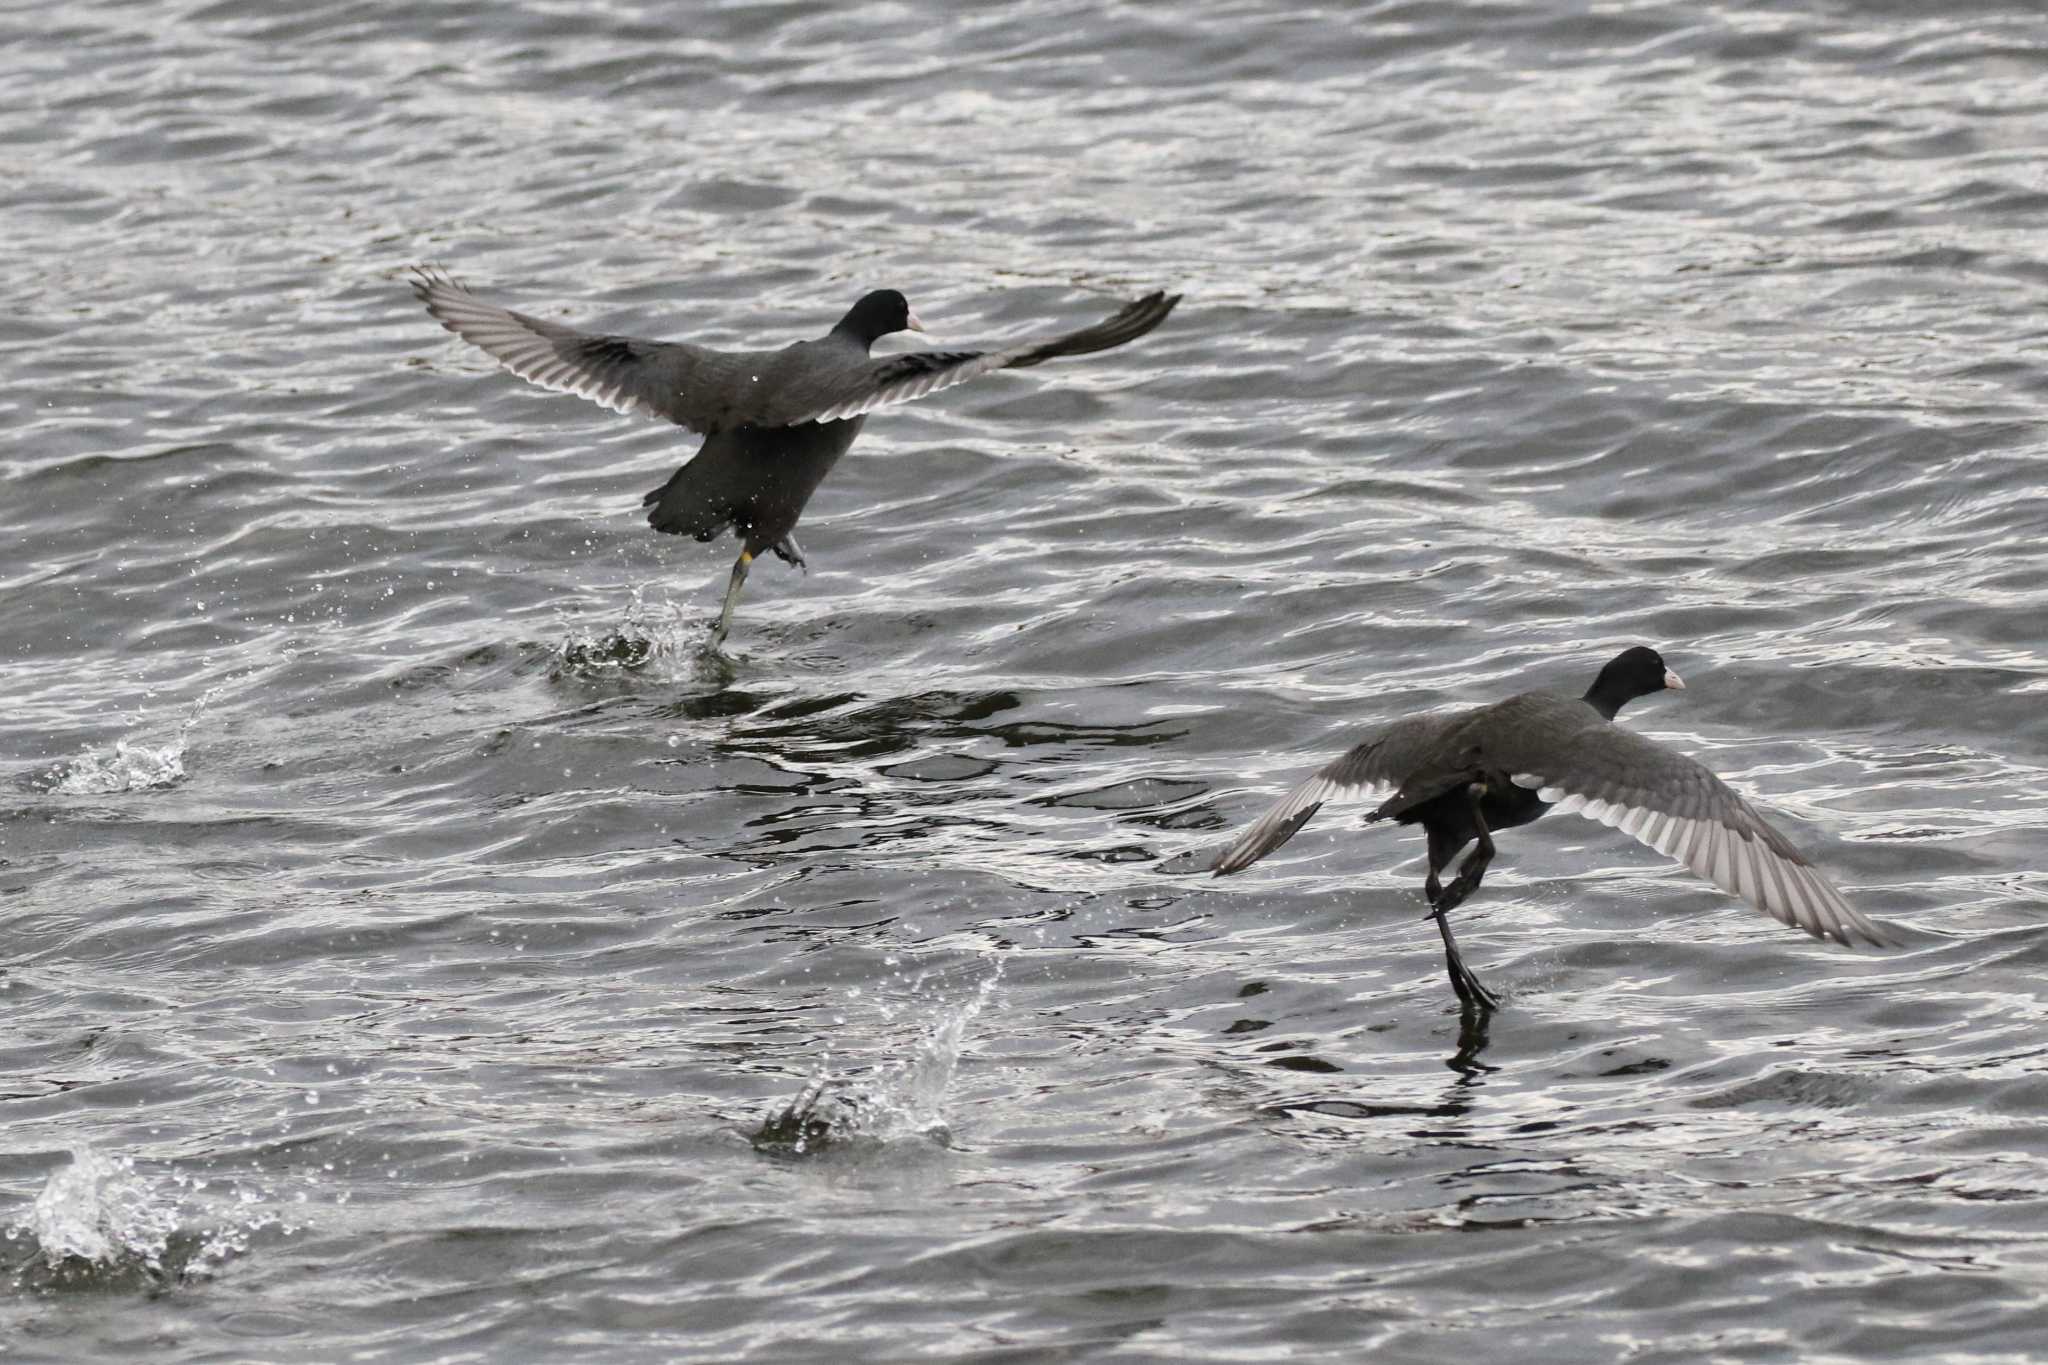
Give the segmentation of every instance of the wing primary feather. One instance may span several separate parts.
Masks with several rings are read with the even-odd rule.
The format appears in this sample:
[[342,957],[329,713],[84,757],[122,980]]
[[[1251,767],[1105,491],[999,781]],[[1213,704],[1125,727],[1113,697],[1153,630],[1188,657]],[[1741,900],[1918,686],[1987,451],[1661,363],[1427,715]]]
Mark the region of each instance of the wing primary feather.
[[1335,784],[1319,773],[1302,783],[1262,816],[1212,864],[1211,875],[1222,876],[1241,870],[1283,845],[1311,819],[1324,801],[1335,792]]

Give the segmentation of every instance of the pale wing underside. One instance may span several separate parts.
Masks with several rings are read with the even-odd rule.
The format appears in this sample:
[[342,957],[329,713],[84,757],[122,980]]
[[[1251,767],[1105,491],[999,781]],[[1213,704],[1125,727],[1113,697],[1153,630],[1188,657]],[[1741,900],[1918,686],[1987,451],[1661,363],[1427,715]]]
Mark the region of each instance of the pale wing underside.
[[725,355],[698,347],[586,333],[485,302],[445,275],[421,268],[413,280],[414,292],[444,327],[497,359],[507,370],[540,387],[585,398],[617,412],[664,418],[702,434],[722,425],[713,409],[698,410],[685,400],[688,383],[737,366],[752,357]]
[[1636,790],[1630,797],[1605,796],[1533,773],[1517,773],[1512,781],[1533,790],[1557,812],[1574,813],[1618,829],[1650,847],[1685,864],[1689,869],[1789,926],[1851,946],[1860,941],[1879,947],[1895,946],[1892,939],[1848,904],[1843,894],[1732,791],[1701,769],[1717,789],[1709,802],[1696,802],[1693,815],[1660,808],[1656,796]]

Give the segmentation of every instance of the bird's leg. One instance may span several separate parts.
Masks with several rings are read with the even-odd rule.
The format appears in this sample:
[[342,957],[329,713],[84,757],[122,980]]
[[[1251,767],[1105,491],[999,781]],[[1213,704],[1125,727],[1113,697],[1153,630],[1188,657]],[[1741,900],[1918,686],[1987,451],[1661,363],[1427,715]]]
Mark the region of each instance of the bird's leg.
[[786,562],[807,573],[806,561],[792,534],[785,534],[771,547],[776,554]]
[[1478,888],[1485,872],[1496,851],[1481,806],[1486,790],[1484,782],[1475,781],[1468,784],[1465,789],[1475,845],[1461,866],[1458,874],[1443,892],[1437,904],[1446,911],[1454,908]]
[[726,638],[734,609],[739,598],[751,564],[755,556],[750,550],[743,549],[734,564],[720,615],[709,637],[709,645],[714,648],[721,646]]
[[[1500,999],[1485,987],[1464,963],[1446,915],[1477,888],[1495,851],[1480,805],[1485,789],[1484,784],[1476,781],[1465,787],[1476,844],[1450,885],[1439,890],[1432,898],[1432,914],[1444,943],[1447,973],[1465,1011],[1498,1009]],[[1430,855],[1431,869],[1425,889],[1436,888],[1438,867],[1448,860],[1448,852],[1439,860],[1440,844],[1432,830]]]
[[1457,848],[1435,823],[1425,824],[1428,848],[1427,855],[1427,872],[1425,882],[1425,895],[1434,915],[1434,908],[1442,896],[1440,873],[1455,854]]
[[1444,943],[1447,973],[1463,1009],[1491,1011],[1499,1007],[1499,998],[1481,983],[1463,961],[1443,907],[1439,906],[1433,915]]

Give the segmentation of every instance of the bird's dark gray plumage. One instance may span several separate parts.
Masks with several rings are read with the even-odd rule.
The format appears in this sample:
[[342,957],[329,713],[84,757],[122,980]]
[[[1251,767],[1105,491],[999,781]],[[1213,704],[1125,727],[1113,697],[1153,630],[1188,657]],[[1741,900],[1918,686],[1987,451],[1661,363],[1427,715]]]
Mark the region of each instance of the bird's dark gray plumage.
[[413,291],[440,323],[533,384],[590,399],[616,411],[662,418],[706,437],[697,455],[642,500],[655,529],[707,541],[731,527],[744,543],[712,641],[722,641],[749,564],[765,549],[798,566],[804,562],[792,534],[806,502],[858,434],[866,414],[877,408],[918,398],[992,372],[1110,349],[1143,336],[1165,320],[1180,298],[1156,292],[1125,306],[1097,325],[1049,339],[992,349],[915,352],[876,359],[868,354],[873,341],[896,331],[923,329],[900,292],[883,290],[864,295],[826,336],[770,351],[719,351],[693,345],[586,333],[482,301],[438,269],[415,268]]
[[[1840,892],[1744,799],[1696,761],[1612,723],[1626,701],[1682,683],[1655,651],[1638,645],[1609,662],[1582,699],[1530,691],[1495,704],[1397,721],[1317,772],[1284,797],[1215,860],[1215,875],[1238,872],[1287,842],[1331,798],[1392,793],[1365,818],[1423,825],[1428,838],[1427,894],[1443,937],[1452,984],[1466,1005],[1491,1008],[1497,1001],[1462,964],[1445,915],[1478,885],[1493,851],[1490,832],[1530,822],[1551,811],[1574,812],[1622,830],[1786,924],[1847,945],[1893,946],[1893,940],[1850,906]],[[1465,845],[1479,843],[1448,889],[1438,877]]]

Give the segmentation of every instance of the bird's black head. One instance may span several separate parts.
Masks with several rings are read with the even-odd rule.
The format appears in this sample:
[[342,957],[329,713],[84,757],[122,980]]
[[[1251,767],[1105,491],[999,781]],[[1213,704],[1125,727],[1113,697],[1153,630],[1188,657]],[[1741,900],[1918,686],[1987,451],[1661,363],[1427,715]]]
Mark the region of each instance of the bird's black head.
[[1655,650],[1644,646],[1634,646],[1622,652],[1605,665],[1583,698],[1610,721],[1628,701],[1668,688],[1681,689],[1686,685]]
[[922,324],[911,311],[904,295],[894,290],[876,290],[862,297],[833,329],[835,334],[849,336],[867,347],[880,337],[904,330],[924,331]]

